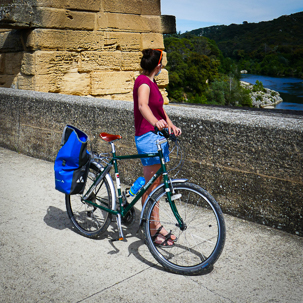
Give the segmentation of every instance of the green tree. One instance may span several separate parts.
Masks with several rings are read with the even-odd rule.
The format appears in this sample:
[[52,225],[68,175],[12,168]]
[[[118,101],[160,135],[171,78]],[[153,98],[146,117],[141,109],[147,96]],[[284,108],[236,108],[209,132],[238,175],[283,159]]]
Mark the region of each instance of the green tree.
[[229,105],[236,106],[243,106],[252,107],[252,101],[250,97],[250,91],[243,88],[240,84],[238,80],[230,76],[223,75],[222,77],[215,80],[209,87],[206,92],[206,97],[209,104]]
[[190,35],[180,38],[182,37],[174,36],[165,37],[165,44],[168,60],[168,64],[167,68],[170,76],[170,82],[167,89],[169,96],[173,101],[180,102],[191,102],[194,100],[198,100],[206,90],[208,82],[213,80],[218,74],[218,69],[220,65],[220,60],[218,57],[220,53],[213,40],[211,43],[206,37],[197,37]]
[[[251,73],[262,74],[272,76],[289,76],[302,77],[303,41],[302,27],[303,25],[303,12],[299,12],[285,17],[285,15],[271,21],[256,23],[245,23],[240,25],[232,24],[228,26],[213,26],[195,30],[186,34],[186,37],[191,40],[193,35],[198,36],[202,35],[215,41],[217,46],[225,57],[231,60],[239,66],[239,70],[243,69],[247,70]],[[229,74],[231,65],[227,59],[220,60],[221,62],[220,72]]]
[[[183,35],[174,35],[165,37],[165,46],[167,54],[168,64],[166,68],[169,72],[169,84],[167,88],[168,95],[171,101],[176,102],[184,102],[206,104],[232,105],[235,106],[251,106],[251,100],[248,92],[243,89],[239,83],[240,75],[238,66],[234,61],[229,58],[224,58],[214,41],[204,37],[199,37],[189,34]],[[229,76],[223,75],[228,74]]]

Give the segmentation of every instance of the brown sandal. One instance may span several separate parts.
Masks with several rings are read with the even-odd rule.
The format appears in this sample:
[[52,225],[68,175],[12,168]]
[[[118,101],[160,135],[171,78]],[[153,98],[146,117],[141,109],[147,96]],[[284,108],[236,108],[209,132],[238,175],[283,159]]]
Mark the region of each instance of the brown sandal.
[[[164,226],[160,226],[157,230],[155,234],[152,236],[152,240],[156,246],[167,247],[173,247],[174,245],[174,243],[177,239],[177,238],[173,240],[171,237],[172,234],[171,231],[165,236],[164,235],[160,233],[163,227]],[[158,236],[160,236],[164,237],[164,241],[161,243],[156,243],[155,241]],[[173,243],[172,245],[169,245],[168,242],[170,239]]]

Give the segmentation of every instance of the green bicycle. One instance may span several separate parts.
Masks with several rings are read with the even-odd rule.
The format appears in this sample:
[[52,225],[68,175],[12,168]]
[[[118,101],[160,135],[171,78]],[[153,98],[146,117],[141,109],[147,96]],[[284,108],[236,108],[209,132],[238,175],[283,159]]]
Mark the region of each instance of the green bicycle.
[[[145,242],[154,258],[167,270],[179,274],[201,274],[210,268],[218,259],[224,247],[226,232],[223,215],[219,205],[209,193],[198,185],[189,182],[185,179],[170,179],[167,170],[162,151],[161,145],[169,139],[179,147],[178,140],[172,135],[162,132],[165,137],[157,142],[157,153],[149,154],[141,154],[116,156],[114,141],[122,139],[121,135],[113,135],[105,133],[100,133],[100,137],[111,145],[111,156],[104,165],[105,155],[91,152],[91,161],[87,181],[82,195],[66,195],[66,206],[68,215],[76,229],[84,236],[91,238],[98,237],[107,230],[113,216],[115,215],[119,233],[119,240],[123,240],[122,223],[127,224],[133,221],[134,211],[133,207],[158,177],[163,175],[163,183],[150,193],[141,212],[139,225],[143,227]],[[158,171],[138,192],[132,199],[132,201],[128,202],[127,192],[121,190],[117,161],[159,156],[161,160],[161,167]],[[163,226],[177,237],[172,245],[160,246],[155,243],[153,238],[155,231],[152,227],[159,223],[159,217]],[[110,172],[111,168],[114,168],[116,181],[117,193]],[[158,215],[154,216],[155,211]]]

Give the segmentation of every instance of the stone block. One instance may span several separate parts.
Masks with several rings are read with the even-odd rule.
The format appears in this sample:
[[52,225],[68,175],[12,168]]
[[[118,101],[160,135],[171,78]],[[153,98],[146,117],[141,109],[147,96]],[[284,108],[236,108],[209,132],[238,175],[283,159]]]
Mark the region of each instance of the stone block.
[[107,26],[109,29],[116,30],[132,32],[148,32],[149,30],[146,24],[141,16],[137,15],[126,14],[110,13],[106,13],[107,17]]
[[[58,28],[81,28],[89,30],[93,29],[92,24],[94,21],[94,13],[88,11],[98,12],[101,7],[101,2],[92,0],[81,1],[79,0],[67,0],[63,1],[57,0],[54,1],[50,0],[46,1],[38,0],[29,0],[25,1],[21,0],[16,0],[12,3],[6,0],[1,0],[8,3],[1,3],[0,8],[0,27],[17,28],[43,27]],[[65,9],[71,9],[74,11],[69,11]]]
[[142,53],[140,52],[122,52],[122,56],[121,69],[125,71],[132,71],[130,70],[136,71],[140,71],[141,67],[140,68],[140,63],[142,55]]
[[164,104],[166,105],[169,104],[168,94],[166,90],[163,88],[161,88],[159,89],[161,93],[164,100]]
[[92,90],[91,94],[97,96],[102,96],[112,94],[122,94],[131,93],[135,79],[139,74],[138,72],[132,72],[124,71],[116,72],[106,71],[104,72],[100,71],[96,71],[91,74]]
[[161,18],[158,16],[145,16],[130,14],[107,13],[104,14],[107,15],[107,28],[114,30],[122,31],[135,32],[139,33],[144,32],[150,32],[161,33]]
[[141,16],[142,20],[143,19],[145,23],[146,21],[147,27],[148,27],[150,32],[158,33],[162,33],[162,28],[161,17],[159,16]]
[[61,9],[45,8],[37,7],[35,12],[33,16],[33,19],[31,23],[31,27],[46,28],[57,28],[87,30],[93,30],[95,23],[95,13],[74,11]]
[[161,74],[156,77],[155,78],[155,79],[157,83],[159,88],[163,88],[167,86],[169,83],[169,75],[167,70],[163,68],[162,69]]
[[[218,165],[240,171],[247,170],[262,176],[271,176],[275,178],[285,179],[285,174],[290,179],[295,180],[299,182],[303,182],[303,177],[296,174],[292,167],[300,166],[302,156],[294,152],[294,144],[300,144],[302,141],[302,136],[286,130],[261,128],[253,128],[235,124],[231,129],[218,124],[213,126],[213,134],[214,143],[213,148],[214,152],[214,162]],[[279,154],[279,158],[272,157],[276,154]]]
[[[24,66],[21,68],[25,71],[29,70],[28,71],[29,74],[33,73],[39,75],[46,75],[51,73],[54,74],[58,74],[59,66],[56,66],[58,61],[59,61],[61,66],[62,66],[62,60],[60,63],[60,54],[59,52],[47,51],[36,51],[36,52],[32,54],[32,56],[28,55],[25,57]],[[34,65],[31,70],[30,67],[25,66],[25,64],[31,62],[29,61],[34,62]]]
[[115,13],[132,14],[136,14],[140,15],[142,10],[142,0],[103,0],[102,2],[103,6],[103,10],[106,12]]
[[164,46],[163,36],[162,34],[152,33],[142,33],[141,36],[141,50],[149,48],[156,49],[162,49],[166,48]]
[[24,55],[22,59],[21,66],[21,73],[25,75],[35,75],[36,65],[36,61],[35,59],[36,55],[32,53],[24,53]]
[[106,32],[104,35],[104,48],[107,49],[112,49],[124,51],[132,51],[132,50],[136,51],[140,49],[141,43],[141,37],[140,33],[115,32]]
[[120,51],[111,52],[109,51],[105,51],[103,52],[82,52],[81,55],[81,61],[79,67],[79,71],[84,72],[86,72],[98,70],[120,70],[121,68],[122,55]]
[[64,75],[60,83],[60,93],[72,95],[78,95],[82,96],[89,95],[91,87],[90,82],[90,74],[86,73],[79,73],[77,68],[70,70],[69,72]]
[[[64,74],[68,73],[75,68],[78,68],[80,63],[80,53],[65,52],[45,51],[37,51],[34,53],[25,53],[22,60],[21,71],[24,76],[35,75],[35,87],[40,87],[36,90],[40,91],[44,91],[48,92],[49,90],[47,81],[51,81],[48,78],[45,82],[43,77],[39,77],[44,75],[51,78],[52,91],[55,90],[57,91],[57,84],[61,84],[60,83]],[[40,89],[44,86],[48,87],[42,90]],[[39,83],[40,79],[42,81],[41,86]],[[55,85],[56,88],[52,87]]]
[[167,15],[161,15],[161,24],[162,30],[161,28],[161,33],[166,34],[172,34],[176,33],[176,18],[175,16]]
[[101,13],[96,13],[96,29],[99,30],[103,30],[107,29],[108,25],[108,13],[100,12]]
[[133,101],[133,95],[132,91],[130,92],[121,94],[107,95],[102,95],[102,98],[112,100],[129,101]]
[[0,32],[0,48],[1,52],[7,52],[12,51],[16,52],[19,51],[23,51],[23,45],[22,45],[20,32],[19,32],[15,30],[8,30]]
[[167,53],[165,52],[163,52],[162,61],[162,67],[168,66],[167,65],[167,61],[168,63],[167,58]]
[[71,51],[94,50],[102,50],[104,45],[104,33],[102,32],[85,31],[77,30],[76,31],[72,30],[43,29],[35,29],[29,34],[27,39],[26,44],[27,49],[34,50],[67,50]]
[[103,50],[104,44],[104,32],[79,31],[66,31],[66,37],[65,50],[73,51],[75,50],[79,51],[88,50],[95,51],[99,51]]
[[63,74],[56,75],[54,74],[41,74],[43,75],[38,74],[34,76],[35,83],[34,88],[35,91],[43,92],[58,93],[60,92],[60,84],[62,80]]
[[0,74],[0,87],[9,88],[10,88],[14,80],[15,76],[13,75]]
[[15,88],[17,88],[23,90],[35,90],[35,76],[28,75],[24,75],[20,73],[17,77],[15,83],[14,82]]
[[147,15],[156,15],[160,16],[161,13],[160,0],[107,0],[103,0],[103,9],[105,12],[118,13],[128,14]]
[[21,1],[21,0],[13,2],[9,0],[2,0],[0,6],[0,28],[26,28],[30,27],[31,22],[34,15],[34,9],[32,5],[33,0],[26,1]]
[[5,53],[4,66],[4,72],[8,75],[15,75],[19,73],[21,69],[21,63],[23,56],[23,52],[17,52],[15,53]]
[[38,50],[49,50],[53,49],[58,50],[63,50],[65,49],[66,39],[66,31],[64,30],[46,29],[35,29],[31,31],[30,31],[27,38],[26,43],[26,48],[33,51]]
[[91,0],[84,0],[86,1],[80,0],[35,0],[33,3],[34,6],[43,7],[61,8],[66,9],[73,9],[87,11],[100,11],[101,7],[101,1]]
[[80,63],[80,53],[63,51],[57,51],[59,52],[51,51],[36,51],[35,54],[36,70],[36,74],[42,75],[49,74],[57,75],[64,74],[68,72],[74,68],[78,68]]
[[[250,148],[247,149],[247,154],[251,162],[254,166],[254,170],[261,175],[268,175],[283,179],[296,181],[297,182],[303,182],[303,174],[298,175],[293,168],[296,167],[302,167],[302,156],[303,140],[302,134],[282,129],[275,129],[274,131],[268,128],[265,128],[257,131],[263,135],[261,136],[254,136],[255,129],[246,135],[249,140],[255,144],[250,144]],[[273,153],[279,155],[279,158],[272,157]],[[266,144],[263,144],[265,140]]]
[[155,15],[160,16],[161,14],[161,7],[160,0],[142,0],[142,7],[141,14],[144,15]]

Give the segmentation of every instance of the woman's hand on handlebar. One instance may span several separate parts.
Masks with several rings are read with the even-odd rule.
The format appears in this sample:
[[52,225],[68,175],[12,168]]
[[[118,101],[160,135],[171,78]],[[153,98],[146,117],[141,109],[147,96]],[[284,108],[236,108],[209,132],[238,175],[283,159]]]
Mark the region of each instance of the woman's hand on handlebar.
[[182,133],[181,129],[172,124],[168,126],[169,134],[172,134],[173,133],[176,137],[181,135]]
[[155,127],[159,128],[157,129],[161,131],[162,129],[167,128],[169,127],[167,123],[164,119],[160,119],[162,120],[158,120],[154,126]]
[[163,119],[156,121],[155,127],[154,125],[156,131],[161,131],[165,129],[166,128],[168,128],[168,134],[170,135],[172,134],[176,136],[176,137],[181,135],[182,132],[180,128],[176,127],[174,124],[170,123],[170,120],[168,123]]

